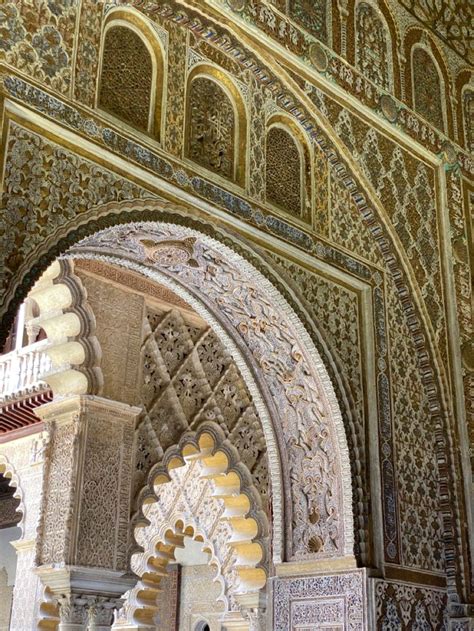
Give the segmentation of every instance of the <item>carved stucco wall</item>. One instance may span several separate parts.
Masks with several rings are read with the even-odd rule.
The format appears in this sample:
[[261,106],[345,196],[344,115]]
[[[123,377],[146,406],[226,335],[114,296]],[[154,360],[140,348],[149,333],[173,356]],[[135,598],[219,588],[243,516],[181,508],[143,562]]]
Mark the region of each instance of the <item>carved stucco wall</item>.
[[[452,247],[446,229],[442,228],[444,173],[446,167],[447,193],[456,270],[454,281],[465,365],[469,367],[471,328],[466,218],[468,209],[466,179],[473,170],[465,154],[444,148],[444,137],[399,103],[380,101],[382,93],[329,51],[309,47],[314,42],[269,7],[251,2],[242,13],[231,13],[233,19],[254,20],[270,37],[285,43],[290,51],[301,54],[304,62],[312,62],[319,72],[306,83],[293,74],[293,81],[307,92],[317,110],[331,123],[355,160],[361,174],[386,207],[387,220],[400,240],[399,249],[407,258],[413,286],[426,306],[426,338],[431,338],[440,363],[450,372],[449,347],[457,348],[458,340],[447,340],[446,330],[452,330],[456,315],[446,322],[446,306],[454,301],[447,279],[450,264],[442,261],[443,251]],[[74,217],[104,200],[147,195],[142,187],[76,155],[59,145],[11,124],[6,165],[5,203],[9,222],[3,231],[8,262],[3,271],[7,281],[28,254],[27,244],[45,243],[50,230],[64,225]],[[255,220],[254,226],[307,250],[334,266],[346,266],[345,258],[348,250],[357,254],[350,263],[355,274],[362,258],[385,270],[394,268],[383,260],[375,240],[333,169],[330,178],[331,202],[328,210],[323,203],[316,209],[314,226],[319,234],[333,243],[321,242],[279,217],[269,217],[259,208],[255,210],[201,180],[193,191],[215,203],[220,203],[245,220]],[[50,21],[58,32],[65,32],[65,19],[72,25],[76,16],[75,9],[53,12],[47,7],[38,18],[25,2],[20,18],[8,3],[10,27],[6,41],[8,60],[55,90],[63,91],[72,61],[67,45],[52,32],[46,57],[51,58],[53,78],[43,77],[41,20]],[[48,116],[132,161],[190,187],[188,171],[173,170],[152,152],[122,138],[88,112],[87,116],[18,81],[8,88],[9,94]],[[187,29],[168,22],[155,12],[154,19],[169,30],[169,58],[176,72],[170,73],[167,98],[170,114],[165,133],[165,146],[172,155],[179,155],[183,145],[185,76],[188,59],[186,52]],[[102,13],[102,8],[92,2],[82,2],[78,24],[80,29],[73,92],[83,102],[93,106]],[[250,169],[248,189],[256,201],[264,189],[258,141],[262,136],[264,88],[253,76],[249,80],[252,95],[251,122],[253,164],[260,167]],[[359,115],[335,102],[324,78],[328,77],[363,103],[364,115]],[[218,45],[195,46],[201,55],[242,78],[241,67],[222,52]],[[392,39],[403,36],[417,22],[390,2],[398,25],[395,30],[388,14],[384,13]],[[351,58],[350,40],[343,41],[344,18],[336,15],[328,42]],[[399,382],[395,389],[385,391],[385,396],[401,405],[402,378],[396,366],[384,373]],[[396,96],[409,100],[404,93],[409,55],[400,76],[394,71],[393,82]],[[39,50],[23,63],[17,45],[23,37]],[[410,409],[420,416],[427,403],[424,395],[410,394]],[[426,477],[431,496],[434,488],[430,466],[415,456],[416,465],[429,472]],[[414,342],[406,342],[405,356],[413,359],[420,338],[419,329]],[[448,407],[459,377],[448,373],[452,390],[444,392]],[[26,172],[18,190],[18,167],[34,164],[36,168]],[[446,50],[453,79],[461,65]],[[384,116],[383,126],[392,125],[389,134],[376,131],[379,116]],[[384,451],[393,438],[386,435],[388,423],[382,423]],[[447,423],[445,429],[426,424],[441,437],[446,431],[455,432]],[[467,369],[464,374],[466,402],[472,378]],[[391,354],[403,331],[391,332]],[[420,568],[420,552],[404,552]],[[412,313],[403,303],[409,325],[402,334],[413,328]],[[55,62],[65,60],[60,49],[65,49],[69,59],[63,70]],[[429,159],[420,159],[417,143],[422,144]],[[410,453],[412,447],[404,437],[402,452]],[[436,366],[427,361],[422,370],[437,371]],[[403,433],[407,425],[397,420],[397,431]],[[398,297],[384,300],[391,310]],[[444,151],[445,165],[435,162]],[[27,237],[18,234],[26,226],[30,232]],[[351,33],[350,18],[346,22],[346,35]],[[435,503],[430,503],[429,514],[436,512]],[[463,17],[460,11],[452,16],[452,21]],[[257,8],[251,16],[248,11],[250,5]],[[459,468],[451,475],[461,479]],[[37,203],[45,194],[48,199],[42,204]]]
[[221,614],[221,608],[220,604],[217,600],[220,590],[218,583],[214,582],[215,574],[215,569],[207,565],[200,565],[196,566],[186,566],[181,569],[180,619],[178,627],[184,631],[194,631],[198,623],[205,620],[209,625],[210,631],[219,631],[222,627],[219,621]]
[[[258,362],[257,375],[263,366],[262,381],[278,402],[274,412],[283,416],[276,426],[285,442],[284,452],[280,446],[280,458],[288,457],[293,503],[292,553],[301,555],[312,553],[333,556],[348,554],[352,547],[352,526],[342,525],[351,521],[350,494],[345,484],[349,474],[345,442],[337,404],[326,374],[309,339],[303,344],[298,337],[307,335],[295,320],[286,320],[287,304],[283,301],[278,312],[275,305],[283,300],[261,276],[256,288],[256,270],[247,266],[240,257],[230,262],[236,255],[220,246],[218,252],[214,243],[198,233],[175,226],[168,227],[150,224],[142,224],[108,231],[83,241],[72,251],[82,256],[105,249],[109,252],[155,263],[155,271],[161,264],[167,274],[179,272],[179,282],[195,291],[198,287],[209,308],[212,304],[214,313],[222,312],[232,330],[241,335],[249,351]],[[183,249],[183,242],[192,238],[194,243],[192,253]],[[154,245],[143,247],[140,235],[147,235],[145,243]],[[346,544],[338,539],[343,531]],[[162,283],[167,284],[166,275],[161,274]],[[317,493],[312,481],[319,481]],[[296,430],[300,437],[289,438]],[[176,285],[178,295],[185,290]],[[114,260],[125,266],[126,261]],[[146,268],[136,268],[146,274]],[[261,291],[270,291],[271,297]],[[152,277],[158,278],[153,270]]]
[[[135,463],[134,496],[141,490],[152,467],[162,459],[166,449],[177,443],[184,432],[197,430],[202,422],[216,421],[242,456],[243,461],[249,469],[263,500],[265,509],[270,515],[270,508],[267,502],[270,489],[266,444],[259,417],[238,367],[212,328],[196,315],[185,302],[164,288],[142,279],[143,296],[134,292],[139,281],[125,271],[93,261],[79,260],[76,265],[76,271],[83,281],[97,321],[97,334],[102,350],[101,368],[104,374],[104,395],[110,398],[142,406],[144,412],[138,424]],[[153,294],[163,300],[184,305],[186,311],[153,304]],[[119,282],[129,284],[128,288],[118,286]],[[116,285],[108,284],[112,278]]]

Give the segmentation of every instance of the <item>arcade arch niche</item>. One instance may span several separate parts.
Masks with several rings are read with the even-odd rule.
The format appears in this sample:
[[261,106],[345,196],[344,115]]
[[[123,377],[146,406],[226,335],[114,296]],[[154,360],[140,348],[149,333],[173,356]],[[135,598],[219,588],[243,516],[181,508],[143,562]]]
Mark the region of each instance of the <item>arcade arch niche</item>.
[[[123,225],[104,230],[80,242],[69,251],[70,257],[96,259],[133,270],[169,288],[191,305],[229,344],[240,358],[239,367],[253,396],[260,401],[262,393],[272,419],[261,402],[257,406],[264,428],[270,462],[280,457],[285,475],[281,490],[273,481],[273,554],[275,562],[287,559],[353,557],[352,488],[347,443],[337,400],[325,368],[308,334],[281,295],[254,267],[233,251],[196,230],[175,225],[149,222]],[[282,543],[283,527],[286,531],[285,552]],[[283,497],[285,501],[285,519],[283,523]]]

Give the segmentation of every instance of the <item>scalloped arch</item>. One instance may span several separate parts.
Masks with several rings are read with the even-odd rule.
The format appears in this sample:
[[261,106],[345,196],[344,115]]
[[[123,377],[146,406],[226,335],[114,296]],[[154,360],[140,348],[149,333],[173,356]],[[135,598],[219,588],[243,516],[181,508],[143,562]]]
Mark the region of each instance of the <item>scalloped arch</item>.
[[162,578],[167,575],[167,565],[173,560],[176,547],[182,547],[185,535],[202,541],[211,554],[210,564],[217,567],[222,592],[220,598],[228,611],[232,601],[241,595],[259,592],[265,587],[268,571],[268,520],[261,508],[261,500],[250,473],[240,460],[238,452],[225,437],[218,425],[209,422],[201,425],[198,431],[184,434],[179,443],[167,450],[162,461],[150,471],[147,484],[140,496],[141,510],[134,517],[133,522],[137,541],[143,546],[143,552],[136,553],[132,561],[133,570],[141,577],[139,583],[130,593],[126,610],[129,623],[134,622],[153,626],[158,610],[156,604]]
[[58,259],[48,267],[27,296],[37,304],[39,315],[34,322],[45,331],[48,343],[44,350],[51,360],[51,369],[39,377],[51,387],[54,395],[87,394],[99,394],[102,388],[103,378],[100,367],[101,349],[95,334],[95,317],[87,302],[87,294],[78,276],[74,275],[74,267],[72,261]]
[[20,501],[16,511],[21,513],[21,519],[17,526],[21,528],[23,538],[24,532],[24,526],[26,515],[26,509],[24,499],[24,493],[18,476],[13,465],[9,461],[6,456],[0,453],[0,474],[10,480],[10,486],[15,487],[14,497]]

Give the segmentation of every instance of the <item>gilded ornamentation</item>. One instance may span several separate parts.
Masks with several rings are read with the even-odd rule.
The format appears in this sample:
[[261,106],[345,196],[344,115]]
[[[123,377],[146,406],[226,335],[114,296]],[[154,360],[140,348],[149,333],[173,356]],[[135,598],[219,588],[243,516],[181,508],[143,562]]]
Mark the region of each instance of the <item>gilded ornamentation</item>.
[[355,27],[356,37],[356,64],[360,71],[369,79],[386,90],[391,90],[391,57],[389,53],[390,41],[389,33],[376,9],[370,4],[366,2],[359,2],[356,7],[356,23]]
[[46,2],[46,0],[33,0],[27,3],[7,2],[0,9],[0,57],[8,63],[52,88],[64,93],[69,90],[71,81],[71,63],[73,43],[73,30],[70,25],[74,23],[77,7],[76,2],[58,3]]
[[252,77],[251,82],[250,113],[249,124],[249,174],[248,185],[249,195],[256,200],[263,201],[265,197],[265,131],[266,127],[265,120],[265,101],[266,99],[264,87]]
[[[62,226],[84,210],[106,200],[135,198],[145,194],[139,187],[88,161],[84,161],[76,155],[15,124],[11,124],[7,153],[8,157],[3,187],[4,220],[0,228],[3,259],[2,265],[3,283],[8,282],[21,260],[21,254],[26,255],[29,248],[44,241],[52,229]],[[29,167],[27,178],[23,179],[18,177],[22,166]],[[41,205],[40,200],[46,192],[46,206]]]
[[292,18],[304,28],[319,40],[327,44],[329,40],[328,31],[330,27],[329,23],[330,13],[328,16],[328,2],[325,0],[290,0],[290,4],[289,13]]
[[391,366],[394,430],[394,436],[396,448],[396,484],[398,489],[402,555],[403,565],[439,572],[444,570],[441,523],[438,498],[439,494],[438,473],[436,459],[436,444],[433,438],[435,427],[430,417],[428,402],[425,394],[412,344],[401,306],[392,287],[388,294],[388,335],[391,349],[390,362]]
[[[207,8],[191,9],[188,3],[131,1],[133,5],[169,28],[171,50],[175,46],[167,78],[167,119],[163,145],[154,149],[151,137],[141,145],[123,133],[105,127],[100,112],[87,111],[69,99],[77,98],[90,107],[94,104],[102,4],[64,0],[31,0],[7,3],[2,9],[7,25],[0,43],[2,58],[32,78],[32,86],[16,76],[9,77],[5,141],[4,222],[0,274],[10,290],[2,295],[6,305],[21,282],[23,291],[47,264],[45,257],[69,229],[74,230],[84,213],[106,201],[147,195],[137,184],[123,179],[26,129],[48,117],[68,129],[69,145],[79,134],[117,155],[197,197],[249,223],[257,239],[283,240],[332,266],[371,276],[368,260],[381,270],[371,296],[377,316],[376,346],[386,350],[378,354],[376,372],[381,478],[384,500],[386,560],[441,575],[439,511],[444,525],[446,574],[451,597],[464,588],[462,537],[456,526],[466,520],[457,503],[459,475],[456,445],[451,397],[463,423],[462,379],[467,403],[472,389],[472,322],[466,224],[468,197],[462,177],[472,171],[473,163],[454,143],[448,165],[442,155],[445,139],[431,124],[462,129],[460,117],[451,124],[450,111],[439,103],[451,89],[438,74],[422,84],[422,63],[415,66],[415,101],[421,117],[396,100],[388,103],[381,78],[370,64],[369,52],[383,54],[380,28],[365,28],[375,18],[365,2],[353,40],[372,38],[372,47],[358,48],[365,54],[366,76],[339,55],[345,48],[347,0],[320,6],[316,3],[249,0],[235,7],[240,14],[229,14],[221,25],[207,14]],[[249,126],[253,156],[248,158],[251,201],[203,178],[198,165],[177,163],[183,152],[186,37],[220,65],[248,72],[253,84]],[[272,215],[262,207],[266,165],[259,157],[259,105],[271,92],[279,106],[295,116],[324,151],[321,158],[329,169],[330,201],[322,195],[313,225],[321,239]],[[470,53],[469,8],[452,2],[401,0],[401,4],[467,59]],[[307,84],[297,72],[278,69],[284,57],[275,45],[275,58],[267,62],[256,46],[247,46],[233,27],[233,21],[253,21],[272,47],[271,38],[305,63],[317,45],[327,58],[326,76],[317,79],[325,93]],[[334,152],[335,146],[298,99],[286,86],[291,82],[307,91],[322,117],[327,117],[357,164],[353,172],[363,172],[362,185]],[[159,265],[172,276],[199,274],[200,269],[182,263],[193,259],[202,265],[200,254],[173,247],[162,251]],[[332,83],[339,85],[338,102],[356,99],[398,125],[388,134],[377,132],[377,116],[371,116],[371,129],[358,115],[342,109],[334,97]],[[386,625],[403,625],[407,604],[386,591]],[[388,5],[396,23],[385,41],[416,23],[395,1]],[[198,393],[192,378],[179,384],[181,397],[190,416]],[[416,596],[418,613],[411,614],[411,626],[427,627],[430,618]],[[403,97],[405,61],[400,48],[401,76],[392,78],[398,99]],[[242,443],[252,455],[253,418],[242,432]],[[453,78],[461,61],[441,46]],[[308,424],[298,418],[297,445],[304,448]],[[261,366],[277,375],[271,386],[287,373],[277,371],[266,352]],[[308,468],[291,463],[295,489]],[[259,341],[264,346],[267,329],[248,351],[261,360]],[[34,111],[24,129],[18,126],[22,108]],[[337,55],[315,42],[310,32],[323,41],[334,42]],[[356,368],[348,365],[340,373],[354,384]],[[333,342],[344,325],[327,321]],[[244,323],[247,327],[263,320],[251,314]],[[371,209],[367,190],[383,211]],[[261,459],[253,473],[268,474]],[[311,533],[311,548],[319,547],[318,533]],[[51,96],[53,90],[67,94],[68,101]],[[419,453],[419,442],[430,441],[425,453]],[[384,322],[385,299],[391,316]],[[344,304],[350,314],[350,326],[355,307]],[[74,24],[83,34],[74,39]],[[234,308],[232,323],[240,324]],[[322,309],[318,293],[313,303]],[[459,347],[455,339],[459,319]],[[87,228],[70,239],[83,237]],[[427,162],[418,150],[422,144]],[[316,486],[312,478],[305,488]],[[445,162],[438,167],[436,155]],[[416,504],[406,499],[412,493]]]
[[468,61],[473,62],[473,36],[469,26],[472,22],[472,6],[467,0],[446,0],[442,2],[436,0],[397,0],[427,27],[433,31],[458,53]]
[[187,145],[186,154],[189,158],[216,173],[233,180],[235,170],[235,141],[236,125],[234,108],[229,98],[222,88],[214,80],[204,77],[196,77],[189,86],[188,104],[189,120],[187,124]]
[[311,62],[318,71],[322,72],[326,72],[329,62],[327,54],[323,47],[319,43],[315,42],[309,47],[308,55]]
[[425,587],[418,587],[405,584],[399,584],[375,579],[375,605],[377,625],[377,631],[407,631],[413,629],[431,631],[446,631],[446,595],[444,590]]
[[98,104],[102,108],[135,127],[143,131],[148,131],[149,124],[153,67],[150,53],[139,35],[129,28],[124,26],[113,26],[106,32],[104,44]]
[[442,92],[442,85],[439,71],[430,54],[423,48],[417,46],[413,51],[412,55],[413,77],[413,94],[414,106],[418,113],[422,115],[425,119],[441,131],[445,131],[445,126],[443,108],[443,102],[444,96]]
[[463,103],[464,125],[465,145],[467,150],[474,154],[474,89],[466,89],[463,94]]
[[266,200],[280,207],[297,217],[301,217],[304,198],[302,183],[305,168],[304,161],[296,141],[287,130],[274,126],[267,131],[265,160],[266,168]]
[[173,68],[173,72],[168,74],[167,91],[167,117],[164,141],[165,149],[172,155],[180,156],[183,150],[184,142],[185,98],[186,76],[186,58],[187,34],[186,30],[175,24],[168,24],[169,34],[168,59],[169,66]]
[[80,4],[80,14],[78,44],[78,49],[76,59],[74,82],[74,95],[77,100],[90,107],[94,107],[96,94],[96,84],[99,62],[99,54],[103,11],[104,5],[93,0],[82,0]]

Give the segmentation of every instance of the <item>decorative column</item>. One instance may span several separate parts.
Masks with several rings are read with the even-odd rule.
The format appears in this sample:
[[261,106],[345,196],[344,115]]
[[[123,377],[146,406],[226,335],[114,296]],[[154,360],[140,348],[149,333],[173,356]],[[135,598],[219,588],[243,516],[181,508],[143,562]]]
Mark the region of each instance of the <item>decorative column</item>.
[[36,552],[37,573],[44,585],[48,587],[58,605],[60,620],[59,631],[105,631],[111,627],[114,611],[122,605],[122,595],[135,584],[136,580],[129,567],[130,531],[129,526],[135,421],[141,409],[91,395],[76,395],[41,406],[37,412],[46,423],[50,437],[46,459],[44,488]]

